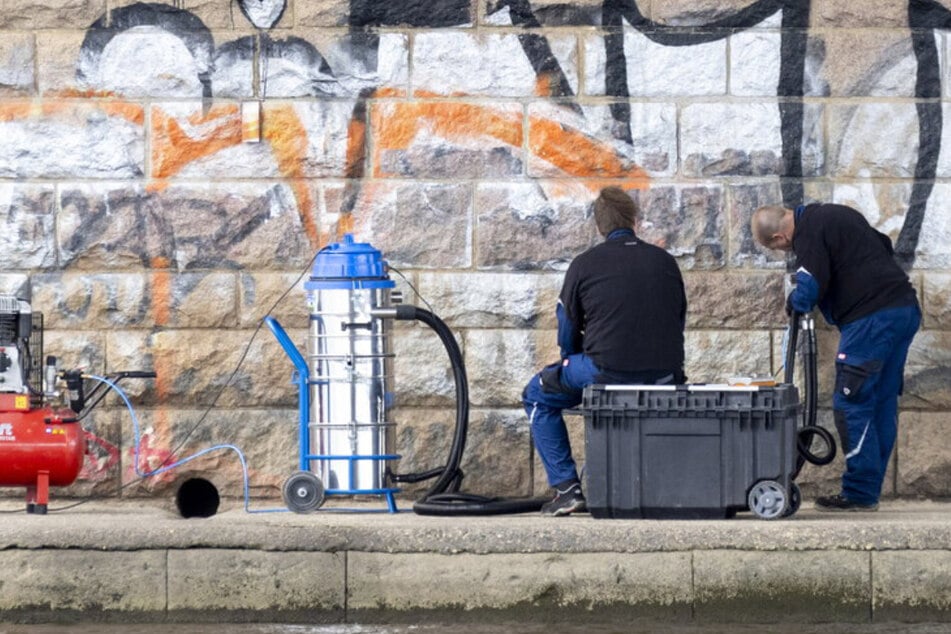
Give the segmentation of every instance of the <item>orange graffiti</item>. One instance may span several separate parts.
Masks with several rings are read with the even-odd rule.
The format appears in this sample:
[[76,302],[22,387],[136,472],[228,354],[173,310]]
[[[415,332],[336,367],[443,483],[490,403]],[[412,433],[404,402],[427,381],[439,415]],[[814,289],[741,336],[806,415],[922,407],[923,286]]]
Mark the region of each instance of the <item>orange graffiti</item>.
[[305,176],[303,166],[307,150],[308,133],[291,105],[277,105],[265,110],[263,135],[269,142],[277,160],[280,171],[287,178],[295,179],[291,184],[298,201],[298,212],[306,234],[312,246],[317,247],[319,243],[319,233],[313,213],[311,192],[308,183],[303,180]]
[[46,101],[39,103],[32,101],[15,101],[0,105],[0,121],[5,122],[57,115],[77,111],[100,110],[111,116],[122,118],[132,123],[140,126],[144,125],[144,108],[140,105],[119,101],[98,101],[91,104],[72,101]]
[[649,175],[639,166],[626,167],[611,148],[577,130],[569,129],[553,121],[532,116],[530,120],[529,135],[529,147],[535,155],[547,161],[568,174],[575,176],[592,176],[606,178],[621,178],[632,181],[635,188],[646,188],[649,182]]
[[200,138],[194,138],[185,131],[176,119],[157,107],[152,108],[153,141],[152,146],[152,174],[158,178],[168,177],[182,170],[187,164],[239,144],[241,140],[241,124],[240,113],[236,104],[213,106],[207,114],[197,114],[189,117],[188,122],[195,126],[204,126],[210,123],[210,129],[202,131]]

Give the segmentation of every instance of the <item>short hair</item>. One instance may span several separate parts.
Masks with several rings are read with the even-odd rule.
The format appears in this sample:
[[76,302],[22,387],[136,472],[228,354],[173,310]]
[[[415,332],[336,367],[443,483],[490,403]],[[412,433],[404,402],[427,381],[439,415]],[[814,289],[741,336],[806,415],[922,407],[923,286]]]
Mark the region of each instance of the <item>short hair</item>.
[[788,209],[778,205],[768,205],[756,209],[751,218],[751,231],[755,240],[764,246],[767,245],[772,237],[781,230],[781,223]]
[[639,210],[638,205],[632,197],[620,187],[614,186],[603,188],[593,204],[593,213],[597,227],[601,235],[605,237],[617,229],[633,229]]

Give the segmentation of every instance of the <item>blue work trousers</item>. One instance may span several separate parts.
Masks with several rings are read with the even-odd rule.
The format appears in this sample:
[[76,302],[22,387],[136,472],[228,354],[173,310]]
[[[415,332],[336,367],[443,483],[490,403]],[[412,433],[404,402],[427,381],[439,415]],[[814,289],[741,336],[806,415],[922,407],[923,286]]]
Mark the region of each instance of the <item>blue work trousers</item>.
[[585,354],[573,354],[557,363],[545,367],[529,381],[523,392],[523,403],[530,420],[533,441],[546,471],[549,485],[555,486],[578,478],[576,464],[572,457],[567,428],[561,411],[574,407],[581,403],[583,388],[595,382],[599,372],[593,361]]
[[909,347],[920,325],[921,313],[917,304],[882,310],[839,327],[841,335],[836,362],[836,373],[833,400],[835,420],[846,462],[846,469],[842,478],[842,494],[849,500],[863,504],[878,503],[885,473],[897,436],[898,398],[902,391],[904,367]]

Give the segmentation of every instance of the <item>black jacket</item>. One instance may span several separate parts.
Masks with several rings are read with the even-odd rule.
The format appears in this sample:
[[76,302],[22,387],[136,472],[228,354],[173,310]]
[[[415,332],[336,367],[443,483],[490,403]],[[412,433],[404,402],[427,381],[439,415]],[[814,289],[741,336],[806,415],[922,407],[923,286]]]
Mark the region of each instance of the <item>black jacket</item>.
[[686,311],[686,298],[682,277],[675,259],[663,249],[642,241],[631,231],[614,231],[607,240],[576,257],[569,266],[560,297],[566,316],[580,338],[584,353],[591,357],[600,369],[622,372],[638,372],[660,370],[681,374],[684,362],[684,330]]
[[889,238],[874,229],[858,211],[844,205],[828,204],[812,204],[796,210],[792,247],[797,259],[797,295],[818,305],[829,321],[836,324],[845,324],[882,309],[915,304],[917,300],[915,292],[907,276],[894,259],[893,247]]

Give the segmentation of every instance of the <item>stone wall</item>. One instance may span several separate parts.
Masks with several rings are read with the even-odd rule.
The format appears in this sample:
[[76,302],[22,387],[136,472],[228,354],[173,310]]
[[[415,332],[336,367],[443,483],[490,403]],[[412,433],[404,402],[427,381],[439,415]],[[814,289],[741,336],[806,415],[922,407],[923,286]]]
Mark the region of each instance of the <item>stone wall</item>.
[[[572,0],[263,0],[191,0],[146,4],[118,0],[10,1],[0,19],[0,291],[28,294],[46,319],[46,351],[93,372],[154,368],[157,380],[127,383],[141,428],[140,471],[222,442],[239,446],[248,457],[252,496],[274,496],[297,462],[297,411],[290,362],[260,320],[271,308],[303,349],[307,312],[301,280],[316,249],[349,231],[383,251],[409,301],[428,305],[452,327],[466,356],[472,403],[465,490],[502,495],[540,495],[546,488],[518,399],[524,382],[541,366],[556,359],[554,305],[567,262],[598,239],[587,206],[602,185],[620,184],[643,204],[639,233],[678,257],[688,289],[687,373],[694,382],[718,382],[731,373],[779,372],[785,317],[782,310],[784,259],[753,244],[748,227],[750,212],[760,204],[824,200],[854,205],[892,239],[920,294],[926,317],[909,360],[898,447],[886,494],[945,497],[951,483],[951,444],[943,440],[951,374],[951,155],[942,151],[951,80],[947,63],[951,11],[931,0],[879,0],[861,5],[830,0]],[[450,367],[438,339],[424,326],[395,327],[399,471],[414,471],[442,465],[452,437],[453,399]],[[232,451],[213,452],[157,477],[135,480],[132,417],[112,397],[85,421],[96,454],[67,495],[169,495],[186,477],[205,476],[229,497],[242,494],[241,466]],[[821,333],[823,422],[830,425],[830,370],[835,331]],[[834,490],[842,462],[801,475],[805,493]]]

